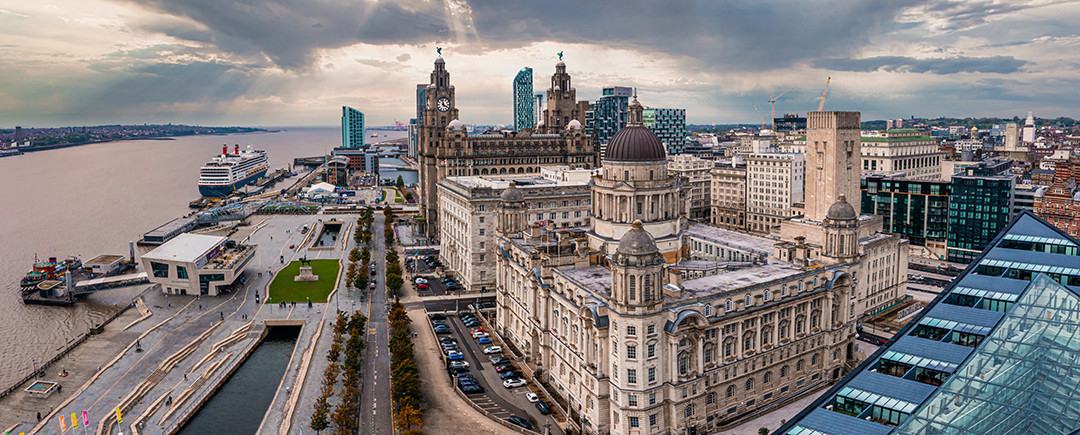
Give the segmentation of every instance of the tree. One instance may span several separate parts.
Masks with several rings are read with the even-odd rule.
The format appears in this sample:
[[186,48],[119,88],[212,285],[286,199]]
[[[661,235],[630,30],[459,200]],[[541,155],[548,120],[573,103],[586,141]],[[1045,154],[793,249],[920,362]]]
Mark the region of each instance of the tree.
[[769,435],[769,430],[765,427],[760,427],[758,430],[758,434],[761,435]]
[[422,417],[422,412],[418,409],[410,404],[405,404],[404,406],[400,406],[398,411],[394,415],[395,418],[394,423],[397,430],[404,431],[413,428],[413,427],[422,428],[423,424]]
[[360,250],[356,249],[358,248],[353,248],[350,252],[349,257],[352,262],[360,261],[361,255]]
[[396,187],[400,188],[404,187],[405,184],[402,176],[400,174],[397,178],[396,183]]
[[408,192],[408,190],[405,194],[405,200],[407,201],[411,201],[413,200],[413,196],[412,192]]
[[326,395],[321,395],[317,400],[314,406],[314,411],[311,417],[310,427],[318,433],[323,430],[326,430],[329,426],[329,415],[330,407]]

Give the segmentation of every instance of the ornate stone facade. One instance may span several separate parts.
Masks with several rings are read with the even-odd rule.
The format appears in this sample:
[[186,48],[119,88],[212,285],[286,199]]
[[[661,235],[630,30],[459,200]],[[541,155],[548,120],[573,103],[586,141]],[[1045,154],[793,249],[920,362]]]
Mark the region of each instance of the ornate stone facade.
[[435,62],[425,94],[422,124],[419,128],[419,182],[425,234],[437,240],[439,236],[437,190],[438,182],[449,176],[467,176],[497,174],[538,174],[543,166],[567,166],[572,169],[597,167],[599,159],[591,137],[583,130],[584,115],[576,99],[576,93],[565,65],[560,61],[552,78],[552,87],[548,89],[548,103],[544,112],[545,122],[537,126],[534,133],[510,131],[486,134],[468,134],[460,120],[453,86],[443,58],[439,57]]

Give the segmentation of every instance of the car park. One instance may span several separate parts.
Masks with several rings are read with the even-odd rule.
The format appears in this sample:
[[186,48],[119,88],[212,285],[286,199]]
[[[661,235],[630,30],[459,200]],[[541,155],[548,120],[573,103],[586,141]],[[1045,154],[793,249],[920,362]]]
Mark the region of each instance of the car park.
[[509,364],[511,362],[510,358],[505,356],[500,356],[502,357],[493,358],[489,361],[496,366]]
[[515,425],[523,428],[528,430],[532,430],[534,428],[532,424],[528,421],[520,417],[515,416],[511,416],[507,418],[507,422],[508,421]]
[[526,398],[530,403],[534,403],[538,402],[539,398],[538,397],[535,393],[530,392],[526,394]]
[[503,383],[504,387],[509,388],[514,388],[526,385],[528,383],[524,379],[518,378],[507,378]]
[[491,346],[489,347],[484,349],[483,352],[485,354],[498,354],[502,352],[502,350],[501,346]]
[[547,402],[541,401],[536,401],[535,405],[539,412],[543,415],[547,415],[551,413],[551,404]]
[[511,370],[503,373],[500,376],[501,379],[506,379],[519,378],[523,377],[523,373],[519,371],[515,370]]
[[485,337],[481,337],[477,339],[477,343],[481,345],[493,344],[490,338]]

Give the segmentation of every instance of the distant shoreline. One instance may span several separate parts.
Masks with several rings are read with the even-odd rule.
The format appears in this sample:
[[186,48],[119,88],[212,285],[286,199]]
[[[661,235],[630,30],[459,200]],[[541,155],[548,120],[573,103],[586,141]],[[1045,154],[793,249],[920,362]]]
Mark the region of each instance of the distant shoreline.
[[272,130],[256,129],[258,130],[232,132],[214,133],[192,134],[161,135],[149,136],[138,136],[119,138],[114,138],[99,140],[70,143],[28,147],[12,148],[23,153],[66,148],[85,145],[134,140],[154,140],[165,141],[174,140],[179,137],[202,136],[222,136],[238,134],[267,133],[275,133],[282,130]]

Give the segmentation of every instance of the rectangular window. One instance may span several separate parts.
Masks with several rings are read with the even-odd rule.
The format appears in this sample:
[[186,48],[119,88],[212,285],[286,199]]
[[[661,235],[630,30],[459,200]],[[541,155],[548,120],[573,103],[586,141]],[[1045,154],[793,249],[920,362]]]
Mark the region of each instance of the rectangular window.
[[168,278],[168,264],[151,261],[150,263],[152,271],[153,277],[164,278]]
[[626,351],[627,349],[627,358],[632,359],[636,359],[636,346],[632,346],[628,345]]
[[629,417],[629,423],[631,428],[638,428],[639,424],[638,417]]
[[650,426],[654,426],[657,425],[657,414],[651,414],[649,417],[649,422]]
[[[482,224],[485,222],[485,217],[479,217],[479,223]],[[479,211],[483,211],[482,209]]]
[[179,266],[176,267],[177,271],[177,277],[181,279],[189,279],[188,274],[186,268],[186,267],[177,265]]
[[636,384],[636,369],[627,369],[627,382],[630,384]]
[[655,333],[655,325],[648,325],[647,332],[650,336],[651,335]]
[[479,231],[479,235],[482,236],[484,236],[486,232],[486,230],[484,229],[480,229]]
[[651,367],[649,368],[648,369],[648,383],[652,383],[656,381],[656,371],[655,367]]
[[655,344],[649,344],[647,347],[647,358],[651,358],[655,357]]
[[637,398],[637,394],[629,394],[627,395],[628,399],[628,406],[633,407],[639,406],[638,405]]
[[656,403],[656,394],[654,391],[653,393],[649,393],[649,405],[655,405]]
[[636,327],[634,326],[627,326],[626,331],[626,335],[629,336],[636,336]]

